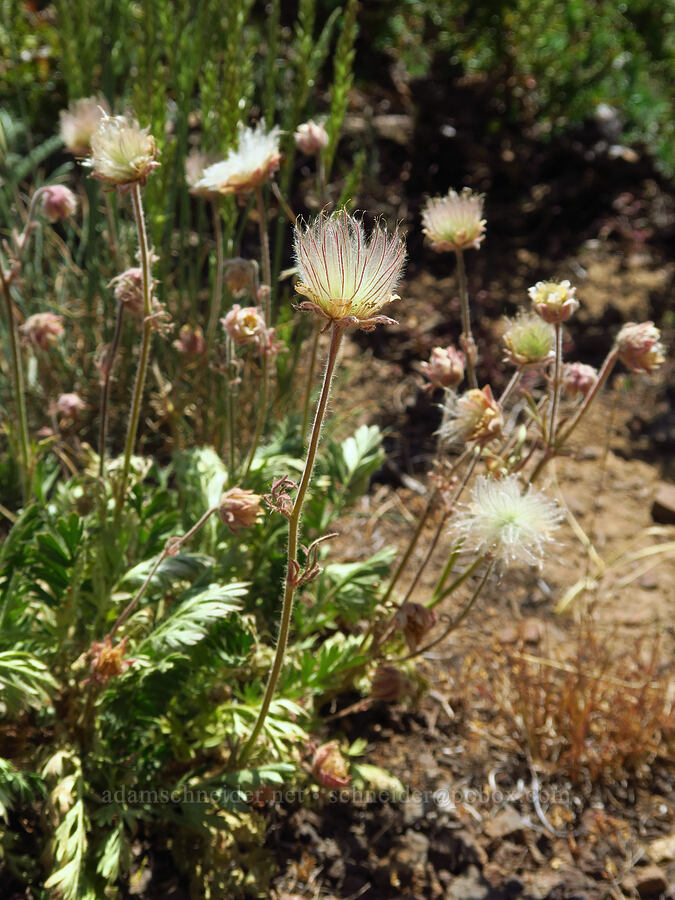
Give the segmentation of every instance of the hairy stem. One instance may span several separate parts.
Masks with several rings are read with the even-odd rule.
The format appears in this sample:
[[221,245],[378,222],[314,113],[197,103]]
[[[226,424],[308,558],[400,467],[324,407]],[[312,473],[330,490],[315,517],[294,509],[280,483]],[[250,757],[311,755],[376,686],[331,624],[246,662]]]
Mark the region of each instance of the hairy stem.
[[207,351],[212,345],[215,335],[222,304],[222,295],[224,264],[224,252],[222,222],[219,203],[218,199],[212,199],[211,204],[216,250],[216,268],[206,335],[206,347]]
[[258,216],[258,222],[260,238],[263,276],[263,281],[266,288],[264,295],[264,303],[263,307],[266,327],[271,327],[271,296],[272,286],[271,263],[269,237],[267,229],[266,216],[262,187],[258,186],[255,192]]
[[303,472],[289,520],[289,527],[286,580],[279,631],[274,660],[257,720],[251,733],[237,761],[240,768],[244,765],[254,747],[263,726],[271,704],[283,663],[290,627],[296,583],[297,555],[300,521],[304,501],[310,481],[320,437],[320,433],[330,392],[330,387],[344,329],[333,322],[330,344],[322,388],[316,411]]
[[132,189],[133,208],[138,233],[143,285],[144,311],[143,331],[141,349],[134,387],[130,414],[124,452],[123,468],[117,494],[115,513],[115,519],[119,518],[125,498],[132,454],[135,444],[141,408],[142,398],[149,358],[152,328],[150,256],[142,204],[141,187],[135,183]]
[[311,351],[309,369],[303,405],[303,411],[301,429],[301,443],[303,447],[308,425],[315,366],[320,336],[320,329],[315,327]]
[[553,379],[551,390],[552,394],[551,410],[549,424],[548,445],[552,447],[555,443],[557,425],[557,417],[560,400],[562,359],[562,327],[560,323],[555,323],[555,353]]
[[32,466],[31,451],[27,420],[23,372],[18,331],[11,294],[10,285],[0,262],[0,275],[8,322],[8,331],[10,343],[12,374],[14,386],[19,423],[19,427],[21,454],[22,495],[25,503],[30,492],[31,470]]
[[124,311],[124,303],[119,303],[117,313],[113,339],[107,353],[107,357],[104,362],[103,379],[101,389],[100,412],[99,462],[99,478],[103,479],[105,475],[105,461],[107,437],[109,395],[111,378],[116,356],[120,341],[122,330]]
[[467,376],[471,389],[478,387],[475,369],[475,356],[476,350],[471,328],[469,298],[467,280],[462,250],[457,248],[456,253],[461,311],[462,329],[467,368]]

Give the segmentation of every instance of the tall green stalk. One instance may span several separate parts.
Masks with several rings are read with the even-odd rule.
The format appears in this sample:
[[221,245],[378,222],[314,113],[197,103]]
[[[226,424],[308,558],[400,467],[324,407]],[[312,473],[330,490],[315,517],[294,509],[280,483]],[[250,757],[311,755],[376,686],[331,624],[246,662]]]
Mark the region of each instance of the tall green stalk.
[[27,499],[30,491],[31,470],[32,466],[31,451],[27,420],[23,373],[18,332],[11,295],[10,285],[0,263],[0,274],[7,315],[11,355],[11,362],[19,424],[21,455],[21,466],[22,492],[24,503]]
[[262,729],[270,707],[281,671],[290,628],[294,597],[297,584],[298,565],[296,560],[302,508],[310,481],[319,442],[321,429],[328,401],[332,379],[344,329],[334,322],[332,326],[331,339],[322,388],[316,411],[303,472],[290,516],[287,557],[287,568],[281,618],[274,660],[258,717],[249,738],[237,760],[238,767],[243,767],[254,747]]

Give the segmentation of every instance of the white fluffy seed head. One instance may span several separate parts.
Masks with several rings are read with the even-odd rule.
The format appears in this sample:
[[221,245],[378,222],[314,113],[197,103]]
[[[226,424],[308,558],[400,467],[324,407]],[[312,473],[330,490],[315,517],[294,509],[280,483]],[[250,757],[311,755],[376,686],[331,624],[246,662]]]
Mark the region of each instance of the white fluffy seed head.
[[490,552],[506,563],[520,562],[541,565],[548,545],[554,541],[553,534],[560,524],[562,513],[557,503],[541,492],[530,487],[523,492],[516,475],[510,475],[500,479],[482,476],[476,480],[468,507],[453,519],[452,532],[465,540],[464,547],[476,553]]
[[260,121],[254,128],[240,126],[237,147],[229,152],[225,159],[205,168],[201,177],[195,186],[195,190],[223,194],[244,194],[249,193],[265,182],[278,167],[281,158],[279,146],[280,130],[276,125],[270,131],[266,130],[264,121]]
[[438,252],[459,251],[470,248],[478,249],[484,237],[486,220],[482,218],[484,195],[474,193],[465,186],[459,194],[451,188],[446,196],[429,198],[422,212],[423,230],[429,241],[432,248]]

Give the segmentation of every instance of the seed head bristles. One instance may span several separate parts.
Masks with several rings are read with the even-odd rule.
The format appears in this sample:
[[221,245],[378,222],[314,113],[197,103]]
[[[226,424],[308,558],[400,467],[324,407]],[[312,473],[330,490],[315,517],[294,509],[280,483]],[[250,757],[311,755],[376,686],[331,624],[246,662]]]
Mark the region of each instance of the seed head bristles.
[[491,386],[487,385],[481,389],[472,389],[460,396],[451,391],[447,393],[442,422],[438,432],[442,442],[446,447],[473,441],[482,446],[501,436],[503,427],[503,419],[501,407],[492,395]]
[[486,220],[482,218],[484,198],[482,194],[476,194],[466,187],[459,193],[451,189],[446,196],[431,198],[427,201],[422,213],[423,231],[429,240],[432,249],[438,252],[459,251],[471,248],[478,249],[485,236]]
[[250,193],[267,181],[279,165],[281,157],[279,146],[280,130],[277,126],[267,131],[263,120],[253,128],[240,125],[238,143],[236,149],[230,150],[225,159],[205,168],[201,177],[194,186],[195,191],[216,192],[224,195]]
[[85,163],[92,171],[92,176],[114,187],[127,191],[135,184],[144,185],[149,175],[159,164],[156,160],[158,153],[154,138],[148,133],[147,129],[141,129],[136,121],[122,116],[111,117],[103,114],[98,130],[91,136],[91,156]]
[[329,321],[336,321],[346,327],[352,325],[369,332],[378,324],[394,323],[392,319],[377,314],[383,306],[399,298],[394,291],[401,276],[405,257],[405,245],[397,230],[391,235],[377,221],[367,239],[362,222],[343,208],[330,214],[322,213],[309,223],[299,222],[295,225],[294,248],[300,279],[295,290],[309,299],[299,304],[299,308],[311,310]]
[[558,527],[563,514],[556,502],[530,486],[523,492],[516,475],[510,475],[500,479],[480,475],[474,486],[470,502],[465,510],[458,513],[453,519],[451,531],[465,540],[464,549],[478,554],[491,552],[505,563],[522,562],[541,566],[548,544],[553,543],[553,533]]

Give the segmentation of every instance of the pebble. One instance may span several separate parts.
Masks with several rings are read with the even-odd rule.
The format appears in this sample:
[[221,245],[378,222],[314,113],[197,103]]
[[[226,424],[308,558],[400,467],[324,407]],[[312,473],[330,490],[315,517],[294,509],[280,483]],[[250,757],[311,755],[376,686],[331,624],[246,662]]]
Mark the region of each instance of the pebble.
[[654,521],[663,524],[675,524],[675,485],[669,482],[661,481],[657,483],[655,497],[652,505],[651,514]]

